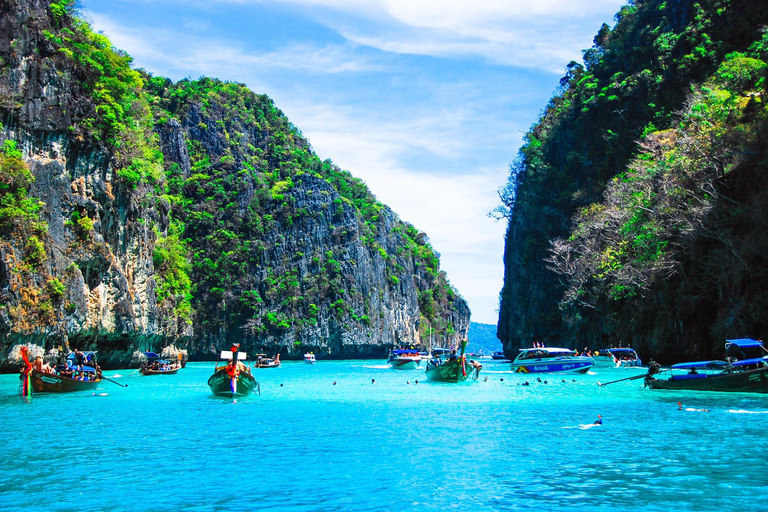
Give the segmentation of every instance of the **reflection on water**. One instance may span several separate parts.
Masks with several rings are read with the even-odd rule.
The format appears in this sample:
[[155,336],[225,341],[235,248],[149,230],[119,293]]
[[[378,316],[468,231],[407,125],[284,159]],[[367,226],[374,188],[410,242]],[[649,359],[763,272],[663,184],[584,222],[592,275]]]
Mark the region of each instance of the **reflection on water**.
[[[576,507],[609,511],[728,510],[755,509],[752,501],[765,495],[768,477],[761,444],[768,426],[768,398],[761,395],[654,391],[642,388],[642,379],[599,387],[597,383],[633,376],[642,369],[597,369],[587,375],[545,375],[540,378],[511,373],[508,364],[483,360],[480,382],[460,384],[428,383],[422,371],[393,371],[380,361],[318,362],[315,366],[285,361],[280,368],[254,370],[263,395],[232,400],[212,397],[206,383],[213,364],[193,363],[176,375],[148,377],[121,372],[109,377],[128,385],[127,389],[105,382],[96,394],[36,395],[27,403],[17,396],[18,376],[0,375],[0,451],[4,457],[0,475],[0,510],[18,510],[40,502],[50,510],[126,510],[425,511],[572,510]],[[599,413],[604,424],[592,426]]]

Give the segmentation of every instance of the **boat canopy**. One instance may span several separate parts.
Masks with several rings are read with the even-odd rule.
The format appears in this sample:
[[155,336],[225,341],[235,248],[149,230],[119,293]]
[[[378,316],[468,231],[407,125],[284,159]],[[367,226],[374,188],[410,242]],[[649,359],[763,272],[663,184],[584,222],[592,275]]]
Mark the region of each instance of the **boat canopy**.
[[750,359],[740,360],[732,363],[733,366],[744,366],[764,363],[767,361],[763,358],[752,358]]
[[[221,351],[220,356],[221,360],[231,360],[233,356],[233,352],[231,351]],[[237,359],[240,360],[245,360],[247,356],[246,353],[237,351]]]
[[711,360],[709,361],[687,362],[683,363],[679,363],[671,366],[672,369],[685,369],[708,368],[723,368],[729,364],[725,361]]
[[420,352],[416,349],[398,349],[390,351],[393,354],[415,354]]
[[734,345],[740,348],[762,347],[763,345],[762,341],[749,338],[742,338],[740,339],[734,339],[726,340],[726,348],[731,345]]
[[[80,368],[76,366],[78,365],[74,365],[67,363],[68,364],[57,365],[57,368],[62,368],[67,367],[72,370],[77,370]],[[93,367],[84,365],[81,369],[85,372],[93,372],[97,371]]]
[[537,351],[541,351],[549,353],[566,354],[570,354],[574,352],[574,350],[570,349],[555,347],[542,347],[540,348],[521,348],[520,351],[522,352]]
[[150,359],[159,358],[159,355],[153,352],[144,352],[143,354]]

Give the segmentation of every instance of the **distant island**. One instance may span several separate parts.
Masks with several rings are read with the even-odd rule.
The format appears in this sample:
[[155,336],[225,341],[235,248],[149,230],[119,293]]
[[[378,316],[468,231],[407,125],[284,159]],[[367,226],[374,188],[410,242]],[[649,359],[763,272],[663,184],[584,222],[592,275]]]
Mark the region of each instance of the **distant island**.
[[484,355],[489,355],[502,350],[502,346],[496,335],[497,325],[485,324],[474,322],[470,322],[468,334],[468,341],[467,351],[471,353],[481,353]]

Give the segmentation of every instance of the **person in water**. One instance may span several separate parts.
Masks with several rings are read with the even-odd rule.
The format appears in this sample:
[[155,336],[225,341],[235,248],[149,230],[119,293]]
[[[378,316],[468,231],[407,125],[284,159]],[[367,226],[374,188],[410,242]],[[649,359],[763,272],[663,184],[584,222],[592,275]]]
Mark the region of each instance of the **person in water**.
[[593,423],[596,425],[602,425],[603,422],[602,421],[601,415],[598,415],[598,419]]

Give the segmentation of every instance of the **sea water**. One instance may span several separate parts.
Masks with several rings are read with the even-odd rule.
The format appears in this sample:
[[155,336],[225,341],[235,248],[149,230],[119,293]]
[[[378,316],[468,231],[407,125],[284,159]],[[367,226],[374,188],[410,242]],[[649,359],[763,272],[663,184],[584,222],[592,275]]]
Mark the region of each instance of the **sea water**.
[[[512,374],[508,364],[484,360],[479,381],[461,384],[428,383],[423,372],[391,370],[381,361],[284,362],[280,368],[254,370],[262,394],[236,400],[213,397],[206,383],[214,363],[190,363],[176,375],[144,377],[129,370],[104,374],[125,387],[105,381],[96,392],[36,395],[27,401],[18,396],[18,375],[0,375],[0,511],[37,510],[64,511],[131,511],[135,510],[242,511],[555,511],[580,509],[611,511],[715,511],[763,509],[768,482],[764,442],[768,428],[768,396],[741,393],[669,392],[642,388],[642,379],[624,381],[602,387],[597,384],[644,373],[643,369],[597,369],[581,375],[528,375]],[[592,426],[600,414],[603,425]]]

